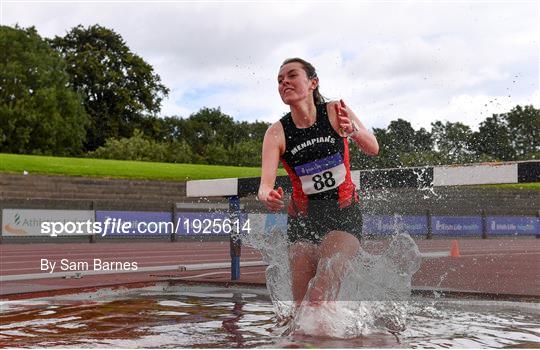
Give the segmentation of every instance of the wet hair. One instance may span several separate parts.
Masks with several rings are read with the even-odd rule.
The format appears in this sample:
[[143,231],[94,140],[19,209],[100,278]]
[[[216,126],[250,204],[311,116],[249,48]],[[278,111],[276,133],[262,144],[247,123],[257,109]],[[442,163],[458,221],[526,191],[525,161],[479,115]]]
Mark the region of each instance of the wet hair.
[[[309,79],[317,78],[316,68],[310,63],[303,59],[296,57],[294,58],[289,58],[285,60],[282,64],[280,68],[289,63],[297,62],[301,64]],[[313,96],[315,104],[320,104],[325,102],[326,100],[319,91],[319,83],[316,88],[313,92]]]

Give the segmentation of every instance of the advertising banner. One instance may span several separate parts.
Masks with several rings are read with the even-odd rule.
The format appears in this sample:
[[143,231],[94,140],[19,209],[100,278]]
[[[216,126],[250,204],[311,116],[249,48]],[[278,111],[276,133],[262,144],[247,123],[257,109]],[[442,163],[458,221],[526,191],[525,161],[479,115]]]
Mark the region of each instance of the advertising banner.
[[492,216],[487,216],[487,231],[488,235],[517,235],[521,236],[528,235],[535,235],[540,234],[540,221],[538,217],[528,216],[530,217]]
[[432,216],[431,219],[432,231],[433,235],[444,235],[453,236],[476,235],[481,236],[482,232],[482,220],[480,216],[457,216],[453,217],[447,216]]
[[90,210],[48,210],[26,209],[2,209],[2,235],[6,237],[9,236],[66,236],[91,235],[94,219],[94,212]]
[[363,215],[363,227],[362,231],[366,234],[383,235],[391,235],[399,233],[407,233],[411,235],[427,235],[427,216],[400,216],[378,215]]
[[287,215],[285,214],[267,214],[265,224],[265,231],[266,233],[270,233],[275,230],[282,231],[280,232],[286,233],[287,231]]

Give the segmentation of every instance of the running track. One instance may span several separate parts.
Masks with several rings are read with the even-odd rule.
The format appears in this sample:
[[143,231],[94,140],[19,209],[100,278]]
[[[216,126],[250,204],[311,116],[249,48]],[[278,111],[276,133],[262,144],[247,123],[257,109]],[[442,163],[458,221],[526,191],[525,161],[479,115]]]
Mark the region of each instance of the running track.
[[[413,276],[413,288],[488,293],[540,297],[540,239],[531,238],[471,239],[459,239],[460,257],[443,257],[423,260],[421,269]],[[86,261],[92,266],[92,260],[137,262],[138,267],[142,267],[220,262],[230,263],[229,242],[157,242],[124,242],[120,243],[102,242],[93,244],[85,243],[5,244],[0,245],[0,276],[42,273],[48,273],[40,270],[40,260],[45,259],[57,262],[55,272],[62,272],[59,267],[61,258],[73,261]],[[180,277],[190,281],[221,282],[230,282],[230,272],[228,268],[202,271],[177,271],[143,272],[107,275],[88,276],[78,279],[53,278],[32,280],[0,282],[0,297],[6,299],[24,298],[30,296],[41,296],[76,290],[118,285],[143,286],[166,280],[171,277]],[[450,251],[451,240],[441,239],[416,241],[422,253]],[[261,284],[265,282],[264,274],[265,266],[242,268],[240,282]],[[248,247],[242,247],[242,261],[261,261],[261,256],[259,252]],[[367,251],[377,253],[384,249],[385,241],[366,241],[362,244]]]

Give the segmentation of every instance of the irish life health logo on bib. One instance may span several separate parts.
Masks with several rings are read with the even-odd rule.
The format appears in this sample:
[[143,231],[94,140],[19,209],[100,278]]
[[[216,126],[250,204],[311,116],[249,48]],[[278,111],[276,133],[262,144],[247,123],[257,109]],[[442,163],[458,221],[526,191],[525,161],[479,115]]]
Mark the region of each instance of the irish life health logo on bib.
[[308,163],[297,166],[294,169],[301,181],[303,190],[306,195],[315,194],[336,188],[345,181],[346,173],[346,169],[340,152],[333,155]]

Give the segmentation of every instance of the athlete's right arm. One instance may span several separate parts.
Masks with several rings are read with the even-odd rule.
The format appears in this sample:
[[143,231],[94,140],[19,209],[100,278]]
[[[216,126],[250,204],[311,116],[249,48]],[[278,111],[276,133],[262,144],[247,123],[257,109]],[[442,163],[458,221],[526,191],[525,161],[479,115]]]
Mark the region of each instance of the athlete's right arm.
[[271,126],[266,132],[264,137],[262,151],[262,159],[261,180],[258,195],[258,199],[265,204],[268,209],[272,211],[278,211],[284,208],[283,195],[283,190],[280,186],[276,191],[274,188],[280,156],[285,151],[285,140],[283,128],[280,122],[278,121]]

